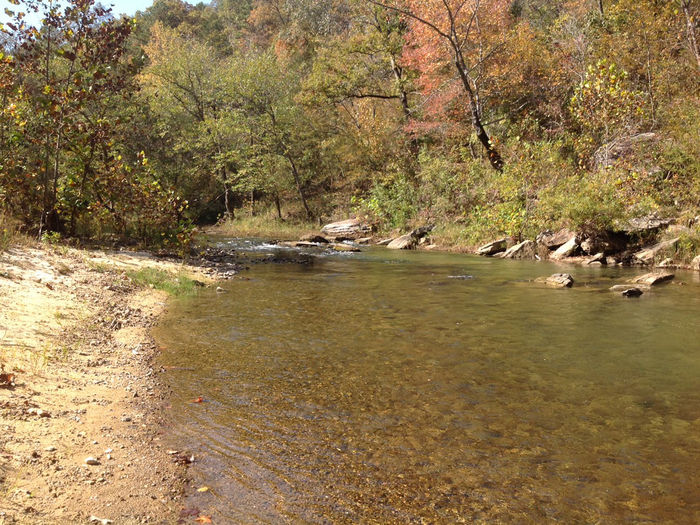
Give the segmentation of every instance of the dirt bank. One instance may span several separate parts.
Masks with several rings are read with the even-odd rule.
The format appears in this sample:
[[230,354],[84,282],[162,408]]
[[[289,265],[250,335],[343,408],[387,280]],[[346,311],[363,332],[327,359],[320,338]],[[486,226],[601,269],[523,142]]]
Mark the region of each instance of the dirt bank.
[[[171,272],[184,271],[205,282],[208,278],[192,267],[156,260],[144,254],[89,252],[65,248],[20,248],[0,254],[0,362],[6,375],[0,378],[13,383],[0,387],[0,523],[109,523],[172,523],[178,521],[188,454],[166,441],[168,391],[160,379],[164,371],[155,368],[152,360],[158,350],[148,331],[166,307],[167,293],[134,285],[124,271],[151,266]],[[90,457],[96,461],[90,466],[85,460]]]

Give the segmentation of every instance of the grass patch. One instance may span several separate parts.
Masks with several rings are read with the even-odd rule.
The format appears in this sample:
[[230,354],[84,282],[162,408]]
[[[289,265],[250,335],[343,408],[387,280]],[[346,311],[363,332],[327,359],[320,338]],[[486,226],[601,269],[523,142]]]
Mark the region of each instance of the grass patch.
[[176,276],[164,270],[148,267],[135,271],[128,271],[127,276],[138,286],[162,290],[174,296],[192,296],[196,294],[199,287],[196,281],[192,279],[183,273],[178,273]]
[[305,221],[280,220],[271,209],[269,212],[264,213],[253,216],[244,216],[219,223],[211,232],[215,234],[239,238],[246,237],[270,239],[296,240],[309,233],[317,233],[321,229],[316,223]]

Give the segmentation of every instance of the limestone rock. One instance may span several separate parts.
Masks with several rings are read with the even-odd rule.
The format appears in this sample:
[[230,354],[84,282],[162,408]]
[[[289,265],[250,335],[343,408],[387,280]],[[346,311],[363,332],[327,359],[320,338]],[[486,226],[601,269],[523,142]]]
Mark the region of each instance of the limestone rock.
[[536,243],[531,240],[527,240],[513,246],[501,255],[502,258],[509,259],[536,259]]
[[567,242],[558,248],[552,255],[552,259],[561,259],[572,256],[579,247],[575,236],[570,238]]
[[339,243],[334,243],[329,245],[329,248],[335,251],[340,252],[350,252],[354,253],[361,252],[360,248],[351,245]]
[[654,286],[674,279],[675,275],[670,272],[652,272],[640,276],[631,280],[630,283],[635,284],[641,284],[645,285]]
[[668,268],[675,267],[675,264],[673,259],[671,258],[667,258],[663,260],[663,261],[659,263],[657,267],[662,268]]
[[321,233],[335,238],[342,237],[354,239],[362,237],[371,232],[371,227],[363,223],[358,219],[350,219],[342,221],[328,224],[322,228]]
[[550,287],[557,288],[568,288],[572,287],[574,283],[574,278],[569,274],[561,273],[559,274],[554,274],[548,277],[538,279],[538,281],[543,283]]
[[601,264],[601,265],[605,262],[605,258],[603,252],[600,252],[586,259],[584,263],[586,265],[594,265]]
[[692,260],[691,264],[691,268],[694,270],[700,271],[700,255],[698,255]]
[[386,247],[390,249],[401,250],[405,250],[414,249],[417,244],[417,239],[413,235],[409,233],[393,240]]
[[680,239],[678,237],[670,240],[661,242],[653,246],[644,249],[634,254],[634,258],[637,262],[645,265],[652,264],[655,257],[663,251],[675,248]]
[[503,238],[491,242],[478,248],[476,254],[484,256],[492,256],[498,253],[505,251],[507,248],[507,238]]
[[575,237],[575,233],[570,231],[569,229],[561,229],[560,231],[554,232],[548,230],[539,234],[536,239],[537,243],[542,245],[551,250],[555,250],[569,241],[573,237]]
[[634,218],[628,221],[628,223],[623,227],[623,231],[630,233],[640,233],[651,232],[667,227],[672,224],[677,220],[673,218],[661,218],[656,214],[652,214],[644,217]]

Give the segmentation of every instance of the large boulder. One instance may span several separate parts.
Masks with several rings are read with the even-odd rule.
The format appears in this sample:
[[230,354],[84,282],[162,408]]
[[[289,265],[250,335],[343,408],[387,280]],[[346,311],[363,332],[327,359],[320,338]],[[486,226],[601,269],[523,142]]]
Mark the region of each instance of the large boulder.
[[507,239],[503,238],[491,242],[482,246],[478,248],[476,254],[484,256],[492,256],[498,253],[506,251],[507,247]]
[[575,233],[566,228],[558,231],[554,232],[548,230],[541,233],[536,237],[536,242],[544,246],[550,250],[554,250],[565,244],[567,242],[573,237],[575,237]]
[[399,237],[391,241],[387,246],[387,248],[397,250],[403,250],[414,249],[419,241],[410,233]]
[[415,229],[409,233],[392,240],[386,247],[390,249],[414,249],[434,228],[433,224]]
[[535,242],[531,240],[527,240],[513,246],[501,255],[502,258],[509,259],[536,259],[537,251],[537,246]]
[[576,251],[579,247],[576,236],[572,236],[566,243],[561,246],[550,256],[554,259],[561,259],[572,256]]
[[327,224],[322,228],[321,233],[334,238],[341,237],[351,239],[355,239],[366,236],[367,234],[371,232],[371,227],[358,219],[349,219],[343,221]]
[[650,286],[654,286],[660,284],[673,280],[675,276],[672,272],[665,272],[653,272],[642,275],[635,278],[629,282],[633,284],[638,284]]
[[661,242],[653,246],[645,248],[633,255],[635,262],[639,264],[648,265],[652,264],[658,255],[675,248],[680,239],[678,237],[670,240]]

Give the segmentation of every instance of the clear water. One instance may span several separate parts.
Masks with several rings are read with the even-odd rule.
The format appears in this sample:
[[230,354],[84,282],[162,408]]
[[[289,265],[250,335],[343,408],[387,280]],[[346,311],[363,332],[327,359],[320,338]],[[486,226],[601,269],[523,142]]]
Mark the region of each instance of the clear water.
[[[637,299],[625,299],[607,290],[637,273],[633,270],[561,267],[546,263],[506,261],[447,254],[396,252],[378,249],[350,256],[317,257],[311,265],[260,265],[224,286],[228,293],[209,291],[177,304],[156,334],[164,349],[161,359],[175,393],[172,406],[173,438],[198,458],[191,470],[195,486],[210,486],[210,492],[192,494],[187,503],[213,515],[215,522],[246,523],[439,523],[478,522],[539,523],[700,522],[700,280],[698,274],[678,273],[675,281]],[[572,272],[577,286],[564,290],[546,289],[529,281],[559,271]],[[203,395],[205,404],[190,402]]]

